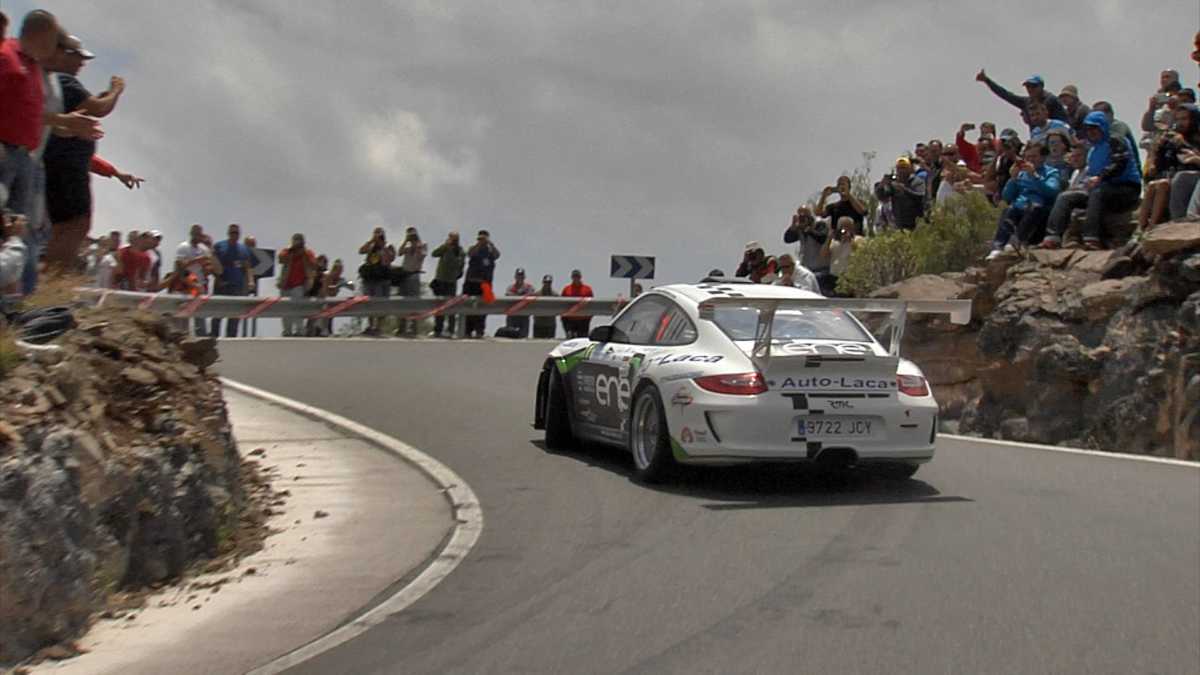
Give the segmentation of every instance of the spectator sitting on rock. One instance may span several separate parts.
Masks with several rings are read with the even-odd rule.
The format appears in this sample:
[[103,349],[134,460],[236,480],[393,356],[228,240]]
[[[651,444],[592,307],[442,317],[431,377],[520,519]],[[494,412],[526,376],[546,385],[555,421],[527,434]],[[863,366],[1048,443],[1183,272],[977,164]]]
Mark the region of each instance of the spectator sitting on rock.
[[1172,217],[1182,216],[1196,184],[1196,179],[1200,166],[1193,167],[1187,160],[1200,153],[1200,109],[1193,105],[1175,107],[1171,129],[1158,137],[1153,148],[1153,152],[1146,166],[1146,177],[1150,179],[1146,187],[1138,217],[1140,226],[1143,231],[1166,220],[1169,205]]
[[777,262],[773,256],[767,256],[761,245],[756,241],[750,241],[745,248],[743,258],[735,272],[735,277],[748,277],[752,282],[770,284],[775,281],[777,269]]
[[[827,186],[823,189],[819,200],[815,208],[815,216],[822,218],[827,218],[829,222],[837,222],[842,217],[848,217],[852,219],[858,233],[862,234],[865,215],[867,214],[867,208],[859,199],[852,194],[851,178],[843,174],[837,180],[834,186]],[[835,193],[839,196],[839,200],[830,205],[826,204],[828,198]]]
[[[798,264],[793,256],[786,253],[778,257],[779,278],[775,281],[774,285],[793,287],[819,294],[821,294],[820,285],[815,275],[808,269]],[[850,222],[850,228],[854,227],[853,221],[846,217]]]
[[783,242],[788,243],[797,243],[796,259],[804,266],[817,274],[827,270],[829,264],[821,258],[821,252],[829,235],[829,231],[826,221],[819,221],[814,218],[812,211],[808,205],[801,205],[792,217],[792,222],[783,235]]
[[925,188],[925,181],[914,174],[911,160],[906,157],[899,157],[896,162],[894,174],[886,175],[876,189],[876,198],[890,203],[896,226],[901,229],[912,230],[916,228],[918,219],[924,214]]
[[[525,270],[521,268],[516,268],[513,283],[508,286],[505,295],[510,296],[524,296],[536,294],[534,287],[526,281]],[[517,316],[506,316],[506,326],[516,329],[521,339],[528,338],[530,333],[530,316],[526,315]]]
[[1129,212],[1138,205],[1141,189],[1141,176],[1132,159],[1134,148],[1126,137],[1111,135],[1109,117],[1102,111],[1094,110],[1085,121],[1085,128],[1091,148],[1088,155],[1088,200],[1083,235],[1085,248],[1089,250],[1099,250],[1103,248],[1104,230],[1103,219],[1107,214]]
[[[589,332],[591,316],[569,318],[565,316],[560,319],[567,338],[574,338],[587,337]],[[566,297],[581,298],[594,296],[592,288],[588,285],[583,283],[581,271],[576,269],[571,271],[571,283],[562,289],[561,296]]]
[[827,256],[830,261],[830,275],[823,281],[821,293],[831,297],[837,295],[836,286],[839,278],[846,273],[853,252],[864,239],[864,237],[856,235],[852,228],[848,228],[844,221],[839,223],[835,236],[831,238],[827,248]]
[[1071,137],[1069,130],[1055,129],[1045,135],[1044,140],[1049,152],[1046,163],[1059,171],[1064,180],[1072,172],[1067,157],[1072,146]]
[[[444,301],[457,295],[458,279],[462,277],[465,263],[465,252],[460,243],[460,234],[456,231],[450,231],[445,242],[434,249],[432,255],[438,260],[435,272],[435,278],[431,283],[431,289],[435,295]],[[436,317],[432,337],[452,337],[455,333],[457,316],[452,314],[448,317],[439,312]],[[447,317],[449,321],[448,332],[444,333]]]
[[[365,256],[364,261],[358,270],[362,285],[362,294],[368,297],[388,299],[391,289],[390,267],[396,255],[395,248],[387,242],[386,233],[383,227],[375,227],[371,238],[359,248],[359,253]],[[369,316],[364,335],[378,335],[382,318],[381,316]]]
[[1002,200],[1011,205],[1002,212],[987,260],[996,259],[1015,235],[1018,245],[1026,245],[1039,242],[1051,207],[1062,186],[1059,172],[1044,162],[1049,150],[1043,144],[1031,142],[1025,146],[1022,162],[1013,165],[1011,172],[1012,179],[1006,184]]
[[1020,162],[1023,144],[1013,129],[1005,129],[1001,134],[1001,151],[996,160],[995,179],[996,183],[995,204],[999,203],[1005,187],[1011,176],[1011,169],[1014,164]]
[[0,225],[0,242],[0,296],[8,295],[19,281],[25,265],[26,247],[23,241],[24,235],[24,216],[12,215],[3,215],[3,221]]
[[1058,98],[1064,107],[1066,114],[1065,122],[1070,126],[1072,135],[1082,137],[1084,120],[1091,110],[1087,105],[1082,103],[1076,85],[1068,84],[1062,88]]
[[[1143,173],[1143,168],[1138,143],[1129,126],[1115,117],[1115,112],[1110,103],[1106,101],[1098,101],[1092,104],[1092,111],[1104,113],[1109,123],[1110,135],[1127,139],[1132,150],[1132,159],[1139,175]],[[1080,138],[1086,139],[1086,133]],[[1086,119],[1085,121],[1085,132],[1086,130]]]
[[1049,118],[1066,121],[1067,117],[1066,112],[1057,97],[1045,90],[1044,81],[1040,75],[1033,75],[1026,79],[1023,84],[1028,96],[1022,96],[1015,94],[996,83],[981,69],[976,76],[976,80],[985,84],[994,94],[1022,111],[1022,119],[1031,126],[1028,114],[1028,106],[1031,101],[1041,101],[1047,108]]
[[1052,131],[1060,131],[1070,135],[1070,127],[1063,121],[1049,118],[1047,108],[1043,103],[1036,101],[1031,101],[1027,108],[1030,130],[1030,142],[1044,143],[1046,135]]
[[1040,245],[1042,249],[1057,249],[1061,247],[1063,236],[1069,224],[1072,213],[1075,209],[1082,209],[1087,207],[1087,159],[1088,149],[1084,144],[1080,143],[1072,147],[1067,157],[1070,168],[1069,179],[1065,189],[1056,197],[1047,222],[1047,233]]
[[[548,339],[555,337],[556,329],[556,324],[554,316],[533,316],[533,338]],[[541,286],[537,291],[537,295],[545,297],[553,297],[557,295],[554,290],[553,285],[553,277],[547,274],[543,276]]]

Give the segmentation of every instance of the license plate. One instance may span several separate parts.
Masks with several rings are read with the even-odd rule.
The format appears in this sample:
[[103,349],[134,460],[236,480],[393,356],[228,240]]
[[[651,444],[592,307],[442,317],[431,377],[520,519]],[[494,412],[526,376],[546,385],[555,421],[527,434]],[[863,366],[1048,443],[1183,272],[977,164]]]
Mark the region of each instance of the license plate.
[[872,419],[830,416],[831,417],[804,417],[798,418],[798,435],[809,440],[830,439],[869,438],[873,436],[878,422]]

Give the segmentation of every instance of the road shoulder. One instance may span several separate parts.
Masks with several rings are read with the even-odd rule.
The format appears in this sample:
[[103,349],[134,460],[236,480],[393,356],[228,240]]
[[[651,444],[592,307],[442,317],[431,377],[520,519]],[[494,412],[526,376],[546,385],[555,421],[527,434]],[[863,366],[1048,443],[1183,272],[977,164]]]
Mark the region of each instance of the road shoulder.
[[267,524],[278,533],[267,539],[263,550],[243,560],[235,570],[193,579],[150,598],[143,610],[117,620],[101,620],[79,643],[88,653],[69,661],[42,664],[34,672],[147,674],[169,672],[243,673],[332,632],[422,574],[451,540],[457,525],[452,504],[431,475],[352,432],[228,388],[225,395],[238,444],[244,455],[262,447],[265,453],[257,459],[271,471],[275,491],[289,490],[291,496]]

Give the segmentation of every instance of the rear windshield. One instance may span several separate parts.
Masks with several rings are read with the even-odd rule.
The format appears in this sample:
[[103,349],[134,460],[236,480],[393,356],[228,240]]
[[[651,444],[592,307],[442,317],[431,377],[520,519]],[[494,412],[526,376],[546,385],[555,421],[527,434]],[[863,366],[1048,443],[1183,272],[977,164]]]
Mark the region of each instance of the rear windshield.
[[[871,338],[846,311],[839,309],[780,309],[776,313],[772,328],[772,339],[777,340],[825,339],[830,340],[870,342]],[[753,307],[721,307],[715,309],[713,320],[731,339],[738,341],[755,339],[759,310]]]

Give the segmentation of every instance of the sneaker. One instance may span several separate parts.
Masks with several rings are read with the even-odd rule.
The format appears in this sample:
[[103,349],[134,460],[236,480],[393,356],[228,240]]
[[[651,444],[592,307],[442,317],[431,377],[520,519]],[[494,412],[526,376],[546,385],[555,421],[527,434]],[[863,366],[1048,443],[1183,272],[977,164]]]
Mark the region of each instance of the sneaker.
[[1092,240],[1084,241],[1084,249],[1088,251],[1098,251],[1105,250],[1101,242]]
[[1057,241],[1046,239],[1041,242],[1039,248],[1046,250],[1056,250],[1061,248],[1061,244]]
[[1001,249],[994,249],[985,256],[984,261],[990,261],[995,260],[1001,256],[1003,252]]
[[1009,242],[1011,243],[1006,244],[1006,245],[1003,250],[1006,252],[1016,252],[1016,248],[1013,243]]

